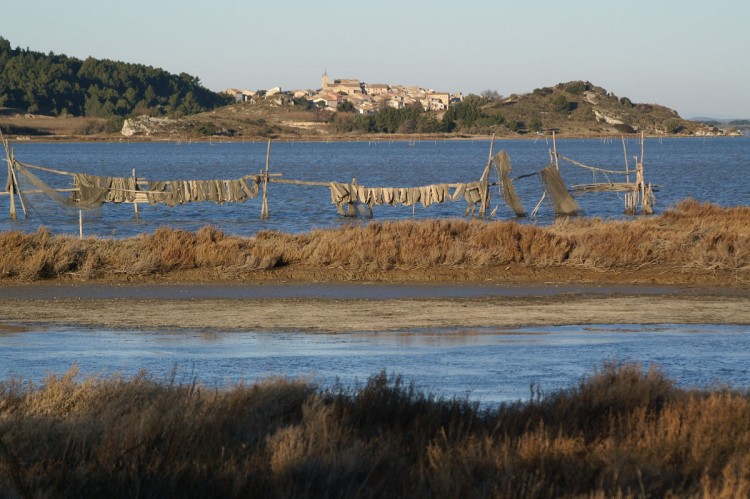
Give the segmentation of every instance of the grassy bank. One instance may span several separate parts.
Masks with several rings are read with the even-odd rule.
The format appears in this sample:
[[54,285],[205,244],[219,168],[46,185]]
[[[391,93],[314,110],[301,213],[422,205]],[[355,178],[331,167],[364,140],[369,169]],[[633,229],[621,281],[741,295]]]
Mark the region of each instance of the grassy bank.
[[89,238],[82,240],[69,236],[52,236],[45,228],[31,234],[15,231],[0,233],[0,278],[18,280],[72,278],[80,280],[171,275],[186,271],[205,270],[214,279],[251,279],[266,272],[283,269],[287,271],[318,269],[323,276],[328,271],[337,270],[348,279],[377,279],[379,273],[417,270],[461,272],[500,269],[570,269],[600,272],[603,276],[654,268],[661,282],[669,282],[674,275],[710,275],[719,272],[729,280],[746,283],[750,275],[750,207],[727,208],[687,200],[658,216],[619,221],[584,218],[558,222],[550,227],[539,227],[511,222],[490,222],[455,219],[379,222],[336,229],[314,230],[303,235],[264,231],[253,237],[230,236],[210,226],[195,233],[177,229],[161,228],[151,234],[120,240]]
[[485,410],[468,401],[436,399],[383,374],[373,376],[363,388],[322,390],[302,381],[274,380],[222,391],[150,381],[146,373],[129,380],[92,378],[76,382],[74,369],[63,377],[50,376],[38,387],[19,380],[0,383],[0,494],[9,497],[442,497],[688,496],[737,497],[750,495],[750,394],[721,389],[705,392],[678,389],[656,369],[646,371],[635,365],[608,364],[571,389]]

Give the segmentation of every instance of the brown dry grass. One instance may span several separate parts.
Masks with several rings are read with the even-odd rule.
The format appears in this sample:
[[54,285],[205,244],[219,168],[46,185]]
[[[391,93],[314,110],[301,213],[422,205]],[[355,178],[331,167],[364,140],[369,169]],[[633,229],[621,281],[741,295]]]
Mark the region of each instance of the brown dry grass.
[[660,496],[747,497],[750,492],[750,393],[719,389],[707,392],[681,390],[655,369],[645,371],[638,366],[609,363],[571,389],[485,410],[468,401],[436,399],[381,373],[359,390],[338,388],[322,391],[303,381],[275,380],[219,391],[196,386],[154,382],[145,373],[128,380],[91,378],[76,382],[76,369],[61,377],[49,376],[39,387],[16,379],[0,384],[0,495],[7,497],[561,497]]
[[22,280],[50,279],[68,276],[84,279],[107,278],[119,275],[132,276],[161,275],[193,269],[215,270],[219,276],[240,278],[257,275],[258,271],[281,268],[316,269],[342,269],[361,276],[384,271],[426,269],[490,269],[503,267],[583,269],[611,273],[636,270],[652,266],[667,271],[696,274],[708,274],[719,271],[733,275],[736,280],[746,282],[750,273],[750,207],[727,208],[688,200],[658,216],[625,221],[602,221],[598,219],[574,219],[543,228],[511,222],[491,222],[451,219],[420,221],[387,221],[293,235],[268,230],[247,238],[226,235],[216,228],[206,227],[195,233],[162,227],[154,233],[121,240],[90,238],[81,241],[69,236],[52,236],[45,228],[31,234],[12,231],[0,234],[0,277]]
[[39,135],[49,138],[49,136],[63,136],[90,135],[89,131],[96,129],[102,130],[107,120],[102,118],[78,117],[57,117],[38,115],[18,115],[14,116],[0,118],[0,125],[12,135],[28,135],[32,136]]

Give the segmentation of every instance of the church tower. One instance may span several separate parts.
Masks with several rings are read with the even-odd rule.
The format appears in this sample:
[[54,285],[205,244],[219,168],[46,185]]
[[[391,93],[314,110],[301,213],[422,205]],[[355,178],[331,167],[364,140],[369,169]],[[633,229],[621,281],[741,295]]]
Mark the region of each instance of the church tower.
[[324,90],[328,88],[328,84],[329,80],[327,73],[325,70],[322,76],[322,89]]

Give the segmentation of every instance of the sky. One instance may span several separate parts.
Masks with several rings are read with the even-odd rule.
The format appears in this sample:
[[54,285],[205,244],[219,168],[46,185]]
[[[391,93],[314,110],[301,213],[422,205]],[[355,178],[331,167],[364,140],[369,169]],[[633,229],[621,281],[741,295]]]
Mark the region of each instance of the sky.
[[461,0],[343,2],[330,0],[273,2],[173,0],[34,0],[10,2],[1,9],[0,34],[13,46],[85,59],[89,56],[148,65],[199,77],[204,86],[216,91],[234,88],[257,90],[281,86],[283,90],[320,88],[324,70],[333,78],[352,78],[371,83],[416,85],[441,91],[475,93],[492,89],[505,96],[573,80],[585,80],[637,103],[657,103],[677,110],[682,117],[750,118],[750,3],[746,0],[579,0],[495,1]]

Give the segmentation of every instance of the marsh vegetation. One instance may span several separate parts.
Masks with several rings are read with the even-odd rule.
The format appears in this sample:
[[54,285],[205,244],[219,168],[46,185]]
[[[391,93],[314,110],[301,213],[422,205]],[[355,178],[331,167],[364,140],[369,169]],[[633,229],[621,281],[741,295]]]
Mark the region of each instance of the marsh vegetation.
[[151,379],[146,372],[129,379],[95,377],[78,380],[76,368],[62,376],[50,376],[37,386],[17,378],[0,384],[0,493],[5,496],[38,497],[207,497],[462,497],[685,496],[740,497],[750,492],[750,394],[721,388],[706,392],[679,389],[657,369],[607,363],[595,373],[567,390],[545,394],[531,386],[531,399],[485,409],[465,399],[442,399],[420,392],[397,376],[373,375],[363,387],[319,389],[309,381],[278,379],[221,390]]
[[316,271],[320,279],[393,280],[401,273],[438,272],[445,280],[460,279],[463,274],[509,271],[560,273],[563,279],[568,271],[589,271],[597,274],[602,281],[635,272],[651,272],[653,282],[678,283],[687,276],[720,276],[724,283],[746,283],[750,272],[750,207],[725,208],[688,199],[658,216],[611,222],[595,218],[562,219],[547,228],[508,221],[489,221],[446,219],[373,222],[334,229],[318,229],[298,235],[264,230],[251,237],[233,236],[209,225],[196,232],[161,227],[152,233],[124,239],[88,238],[54,235],[44,228],[32,234],[12,230],[0,234],[0,277],[13,280],[138,278],[152,276],[179,276],[180,272],[204,272],[212,279],[252,279],[283,270],[290,277]]

